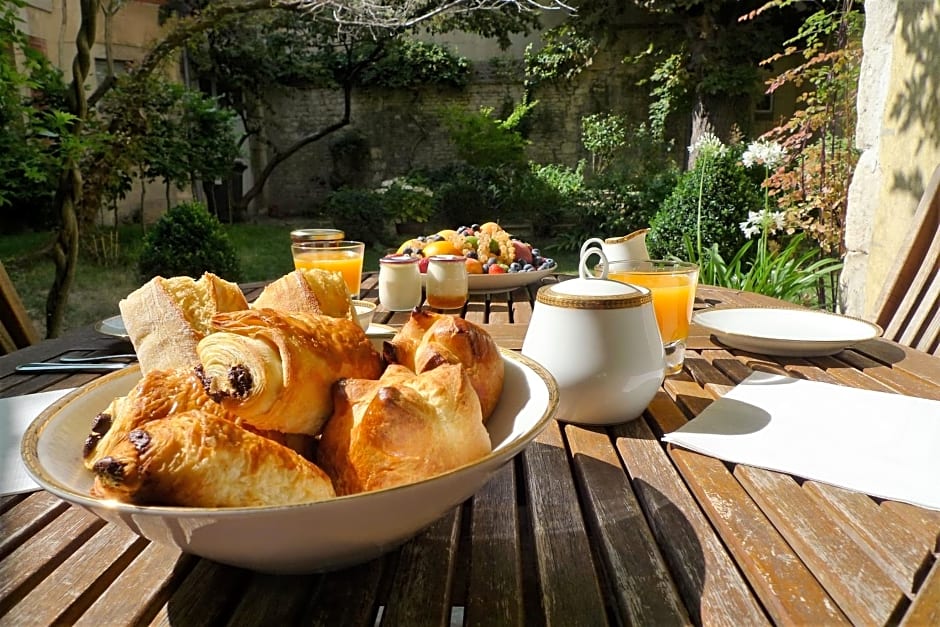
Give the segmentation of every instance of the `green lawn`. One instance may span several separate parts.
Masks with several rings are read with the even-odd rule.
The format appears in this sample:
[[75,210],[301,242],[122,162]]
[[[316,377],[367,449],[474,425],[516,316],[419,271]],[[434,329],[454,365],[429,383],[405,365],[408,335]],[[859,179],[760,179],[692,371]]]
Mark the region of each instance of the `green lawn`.
[[[118,313],[118,302],[141,284],[136,272],[136,261],[144,235],[138,224],[120,228],[117,249],[110,264],[96,263],[89,254],[82,254],[71,293],[65,320],[65,330],[86,325]],[[0,259],[11,277],[41,336],[45,333],[44,311],[46,298],[54,276],[54,266],[51,260],[40,252],[52,239],[48,232],[0,236]],[[285,223],[223,225],[239,255],[243,281],[257,281],[279,277],[293,269],[289,245],[289,232],[293,226]],[[577,256],[573,253],[554,255],[562,272],[577,272]],[[386,251],[367,248],[364,264],[365,270],[378,270],[378,260]],[[544,248],[546,242],[534,242]]]

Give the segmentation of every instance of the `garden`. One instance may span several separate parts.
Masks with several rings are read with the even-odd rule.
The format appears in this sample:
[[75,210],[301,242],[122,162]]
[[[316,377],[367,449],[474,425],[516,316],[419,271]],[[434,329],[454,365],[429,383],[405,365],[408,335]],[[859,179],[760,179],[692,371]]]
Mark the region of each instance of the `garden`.
[[[7,80],[0,118],[11,121],[0,134],[0,257],[40,330],[51,336],[116,313],[117,301],[152,276],[212,272],[238,282],[270,279],[291,269],[288,234],[291,228],[329,224],[368,244],[365,269],[378,269],[378,258],[412,237],[494,219],[557,260],[561,272],[575,272],[577,248],[588,237],[621,235],[649,226],[648,243],[652,256],[681,258],[701,265],[701,282],[759,292],[801,304],[832,309],[837,306],[847,190],[857,155],[853,149],[855,92],[861,55],[862,14],[848,6],[787,15],[800,18],[783,39],[789,63],[758,88],[769,92],[786,83],[799,86],[796,112],[759,137],[750,137],[738,127],[695,126],[687,148],[670,130],[698,99],[720,99],[754,87],[754,75],[707,89],[684,82],[693,67],[680,67],[676,51],[643,61],[649,71],[647,116],[604,110],[581,118],[578,139],[584,156],[575,163],[534,162],[530,130],[540,113],[537,84],[577,79],[577,65],[587,63],[585,41],[599,41],[595,21],[570,21],[567,31],[545,30],[541,51],[527,53],[524,68],[525,97],[510,108],[442,109],[438,114],[457,158],[433,168],[412,168],[372,184],[337,185],[322,204],[304,215],[274,218],[246,207],[259,192],[249,190],[234,215],[217,210],[199,192],[199,182],[226,175],[240,148],[232,122],[244,113],[233,99],[210,97],[166,82],[147,62],[107,90],[89,95],[93,109],[75,109],[74,89],[42,55],[29,48],[16,15],[17,1],[3,0],[2,26],[29,61],[25,66],[2,61]],[[302,25],[310,41],[318,41],[298,78],[297,59],[271,54],[272,67],[252,69],[233,61],[239,26],[221,19],[212,31],[202,17],[190,22],[190,35],[207,35],[217,47],[192,52],[193,63],[231,89],[259,88],[259,74],[276,75],[289,82],[320,80],[344,90],[371,85],[410,87],[391,67],[409,67],[408,81],[466,81],[467,61],[436,47],[416,44],[396,30],[378,45],[349,51],[372,72],[357,73],[325,43],[335,36],[335,25],[316,19]],[[195,201],[170,204],[160,220],[148,225],[142,215],[117,217],[118,202],[126,201],[135,177],[194,192]],[[304,137],[269,162],[278,165],[315,138]],[[515,17],[499,26],[503,34],[524,28],[530,19]],[[460,28],[492,33],[494,27],[462,21]],[[583,12],[598,16],[611,7],[589,2]],[[167,53],[158,43],[153,52],[165,62]],[[790,3],[772,2],[782,12]],[[267,23],[253,22],[256,34]],[[285,13],[263,19],[285,20]]]

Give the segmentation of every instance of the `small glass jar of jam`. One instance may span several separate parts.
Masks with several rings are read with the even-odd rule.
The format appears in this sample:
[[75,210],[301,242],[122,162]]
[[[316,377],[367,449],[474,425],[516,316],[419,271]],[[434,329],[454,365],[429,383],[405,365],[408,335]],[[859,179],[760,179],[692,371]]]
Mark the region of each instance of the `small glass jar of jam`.
[[428,306],[438,309],[446,310],[463,308],[468,296],[468,277],[464,255],[436,255],[430,256],[426,276],[426,298]]
[[389,255],[379,259],[379,301],[386,308],[392,311],[405,311],[413,309],[421,304],[422,281],[418,266],[419,258],[406,255]]

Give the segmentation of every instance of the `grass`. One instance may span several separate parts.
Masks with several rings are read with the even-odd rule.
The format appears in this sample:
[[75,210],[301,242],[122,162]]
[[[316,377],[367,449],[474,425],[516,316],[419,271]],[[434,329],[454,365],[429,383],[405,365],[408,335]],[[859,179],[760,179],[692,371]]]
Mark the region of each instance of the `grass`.
[[[119,228],[117,246],[110,249],[110,263],[99,263],[86,254],[81,255],[70,295],[64,323],[64,331],[87,325],[119,313],[118,302],[142,284],[136,272],[137,260],[144,235],[138,224]],[[45,302],[54,277],[54,265],[49,257],[42,252],[52,240],[51,233],[32,232],[0,236],[0,257],[40,335],[45,336]],[[289,246],[289,231],[297,226],[282,222],[275,223],[223,225],[239,256],[243,281],[248,282],[272,279],[291,271],[293,267]],[[555,254],[560,272],[577,273],[577,254]],[[386,254],[385,250],[367,249],[364,270],[378,270],[378,258]],[[547,242],[537,242],[544,247]]]

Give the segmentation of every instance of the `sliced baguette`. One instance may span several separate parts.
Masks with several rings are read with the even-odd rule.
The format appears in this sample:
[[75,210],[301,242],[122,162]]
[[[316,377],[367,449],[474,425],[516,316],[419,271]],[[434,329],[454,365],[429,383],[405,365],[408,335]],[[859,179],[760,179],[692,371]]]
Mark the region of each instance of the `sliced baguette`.
[[319,269],[299,269],[285,275],[268,285],[251,305],[254,310],[266,308],[288,313],[308,313],[355,320],[355,311],[344,280],[340,273]]
[[119,303],[123,320],[144,374],[153,370],[190,369],[199,364],[196,348],[198,341],[210,332],[210,320],[216,313],[247,310],[249,305],[238,285],[207,272],[198,281],[186,276],[168,278],[156,277],[129,295]]

